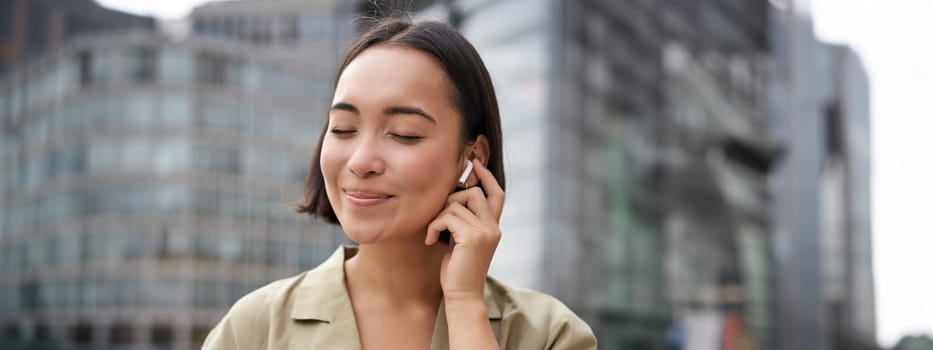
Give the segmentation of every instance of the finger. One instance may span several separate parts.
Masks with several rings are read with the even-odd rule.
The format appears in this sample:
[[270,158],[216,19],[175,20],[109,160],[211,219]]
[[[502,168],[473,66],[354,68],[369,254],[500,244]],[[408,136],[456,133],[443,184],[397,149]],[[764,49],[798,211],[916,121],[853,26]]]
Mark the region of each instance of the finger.
[[478,187],[472,187],[472,188],[454,193],[449,196],[447,202],[448,206],[454,203],[462,205],[469,209],[473,214],[473,215],[482,220],[495,219],[494,213],[490,207],[482,189]]
[[[466,223],[477,224],[479,220],[478,216],[473,211],[462,204],[457,202],[454,202],[449,204],[445,210],[448,214],[452,215]],[[486,203],[483,201],[483,206]]]
[[454,232],[463,227],[463,221],[451,212],[445,210],[433,221],[429,224],[425,240],[425,244],[429,246],[436,244],[439,240],[441,232],[445,230],[450,231],[452,237]]
[[440,237],[441,232],[447,229],[447,225],[446,220],[447,215],[439,215],[436,219],[431,222],[428,226],[427,232],[425,240],[425,245],[432,246],[438,242]]
[[486,199],[491,209],[495,214],[498,219],[501,215],[505,197],[504,192],[493,174],[480,162],[476,159],[473,159],[474,165],[474,172],[479,179],[482,186],[486,193]]

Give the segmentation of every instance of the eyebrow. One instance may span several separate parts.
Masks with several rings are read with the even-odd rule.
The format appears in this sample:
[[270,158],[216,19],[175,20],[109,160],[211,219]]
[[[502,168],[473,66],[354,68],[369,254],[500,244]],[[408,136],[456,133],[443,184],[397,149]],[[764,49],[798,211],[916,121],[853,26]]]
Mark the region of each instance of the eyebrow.
[[[390,106],[383,109],[383,114],[387,116],[402,114],[414,114],[425,118],[435,124],[438,124],[435,118],[420,108],[408,106]],[[337,110],[341,110],[356,114],[360,114],[358,108],[351,104],[344,102],[337,102],[329,109],[332,111]]]

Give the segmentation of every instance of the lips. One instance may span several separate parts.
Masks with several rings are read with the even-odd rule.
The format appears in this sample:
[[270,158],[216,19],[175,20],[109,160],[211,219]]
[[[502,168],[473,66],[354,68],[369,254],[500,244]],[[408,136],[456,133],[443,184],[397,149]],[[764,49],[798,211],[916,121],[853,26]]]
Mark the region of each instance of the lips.
[[385,202],[394,197],[395,196],[380,192],[368,190],[359,190],[356,189],[352,190],[344,190],[346,197],[351,204],[363,207],[377,205]]

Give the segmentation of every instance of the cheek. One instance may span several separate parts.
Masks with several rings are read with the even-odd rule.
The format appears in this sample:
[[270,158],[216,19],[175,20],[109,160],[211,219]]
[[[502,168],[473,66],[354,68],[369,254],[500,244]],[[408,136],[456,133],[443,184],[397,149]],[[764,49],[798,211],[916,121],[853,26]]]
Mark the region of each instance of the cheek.
[[320,170],[324,178],[325,186],[328,196],[332,196],[331,189],[336,185],[335,183],[341,167],[345,158],[338,148],[331,146],[326,138],[322,144],[320,158]]
[[452,157],[453,153],[441,147],[425,147],[417,152],[397,152],[396,163],[403,177],[409,185],[411,190],[446,198],[447,193],[452,189],[456,175],[456,158]]

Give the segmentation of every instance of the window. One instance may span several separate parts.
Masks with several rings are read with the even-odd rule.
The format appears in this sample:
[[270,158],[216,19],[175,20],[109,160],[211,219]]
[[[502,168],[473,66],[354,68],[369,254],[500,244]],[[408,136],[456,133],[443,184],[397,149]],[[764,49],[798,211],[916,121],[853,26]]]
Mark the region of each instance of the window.
[[197,192],[194,199],[195,207],[195,211],[197,215],[205,216],[217,214],[219,205],[219,193],[212,191]]
[[57,288],[56,288],[51,284],[47,283],[43,283],[39,289],[39,304],[44,308],[49,308],[55,305],[55,298],[54,294]]
[[39,292],[38,294],[39,287],[38,283],[34,280],[30,280],[22,284],[19,288],[19,297],[20,301],[19,306],[24,310],[32,311],[37,309],[39,300],[38,301]]
[[844,154],[844,142],[845,140],[844,135],[843,122],[838,101],[837,103],[833,103],[825,107],[824,114],[825,140],[827,153],[831,156],[840,156]]
[[190,145],[187,141],[175,139],[166,141],[157,145],[156,151],[155,162],[156,172],[160,174],[167,174],[181,172],[185,171],[189,166]]
[[168,257],[182,257],[189,256],[194,250],[194,244],[192,235],[188,234],[187,232],[174,230],[168,230],[163,232],[163,250],[162,255]]
[[200,348],[208,334],[210,330],[210,328],[203,326],[197,326],[192,329],[191,334],[191,343],[194,348]]
[[185,212],[190,207],[189,202],[190,202],[188,188],[183,185],[175,184],[162,186],[155,195],[157,202],[157,207],[160,212],[167,213],[178,213]]
[[222,85],[226,82],[227,59],[225,56],[215,53],[205,53],[207,52],[198,54],[196,67],[197,81],[200,83],[216,85]]
[[[37,185],[43,180],[45,176],[48,172],[44,166],[44,159],[40,157],[36,157],[28,160],[26,171],[27,187],[32,187]],[[57,152],[53,152],[52,155],[57,154]]]
[[193,25],[194,33],[200,33],[198,34],[205,32],[207,25],[206,20],[203,18],[195,18],[194,21]]
[[143,241],[144,235],[138,232],[123,232],[112,236],[111,243],[112,244],[111,259],[118,261],[124,261],[141,258],[145,255],[145,245]]
[[150,335],[151,343],[156,346],[157,349],[170,349],[172,344],[173,338],[173,330],[170,325],[164,324],[156,325],[151,329]]
[[240,173],[240,162],[238,150],[218,147],[206,146],[199,147],[196,156],[199,168],[212,172],[231,173]]
[[156,60],[156,54],[153,48],[137,48],[131,53],[130,74],[133,80],[140,82],[146,82],[151,81],[155,78]]
[[30,178],[40,180],[44,178],[41,174],[43,171],[47,177],[53,178],[57,176],[70,175],[80,173],[85,167],[85,147],[81,146],[73,146],[53,151],[47,155],[47,159],[48,165],[46,169],[36,168],[38,169],[31,169]]
[[113,300],[116,305],[127,306],[135,305],[138,303],[139,285],[137,281],[118,279],[113,282],[113,287],[112,289],[115,294]]
[[7,101],[8,97],[4,94],[0,93],[0,118],[7,119],[7,110],[6,112]]
[[299,32],[299,21],[297,15],[284,15],[280,20],[283,24],[283,28],[281,28],[281,32],[278,33],[280,42],[287,45],[295,45],[298,38]]
[[122,324],[116,324],[111,327],[110,332],[110,343],[116,345],[121,345],[132,344],[133,340],[133,329],[130,325]]
[[192,62],[190,53],[179,50],[164,50],[160,56],[158,71],[163,81],[170,83],[183,83],[191,81],[192,75]]
[[104,289],[100,287],[101,285],[100,281],[94,280],[88,280],[81,283],[81,305],[86,306],[92,307],[99,306],[102,300],[106,300],[106,297],[102,294],[104,293]]
[[13,31],[14,16],[15,12],[14,7],[17,3],[13,1],[0,1],[0,23],[4,23],[0,27],[0,39],[7,40],[11,38]]
[[128,170],[142,170],[149,167],[152,155],[152,143],[148,140],[135,138],[127,140],[126,144],[122,147],[122,157],[121,165]]
[[82,256],[84,261],[95,261],[104,257],[106,253],[107,241],[107,236],[102,233],[86,233],[82,242]]
[[237,213],[237,207],[239,202],[243,200],[242,194],[228,193],[220,193],[220,199],[218,205],[218,213],[220,216],[232,218],[236,217]]
[[272,265],[281,265],[285,263],[287,259],[287,254],[288,252],[286,248],[288,246],[283,242],[279,241],[268,240],[266,243],[266,263]]
[[82,51],[77,54],[77,59],[79,67],[79,77],[80,85],[83,87],[91,84],[93,80],[92,70],[93,66],[93,57],[90,51]]
[[207,233],[200,233],[196,235],[196,248],[198,259],[211,260],[217,259],[218,255],[218,246],[217,242],[216,235]]
[[[13,305],[8,305],[8,299],[10,298],[8,295],[7,288],[0,287],[0,314],[6,314],[11,311],[10,308]],[[1,254],[3,252],[1,251],[0,251]]]
[[226,290],[220,287],[224,285],[214,281],[196,281],[194,285],[194,298],[193,303],[196,308],[208,308],[224,306],[226,301],[225,294]]
[[146,289],[151,292],[150,296],[155,306],[176,306],[178,303],[178,293],[180,286],[178,281],[164,279],[155,281],[155,286]]
[[59,250],[58,254],[59,254],[58,258],[61,264],[66,265],[72,265],[77,264],[80,257],[80,240],[73,233],[69,233],[64,237],[60,237],[60,242],[58,246]]
[[225,234],[220,237],[218,251],[220,259],[225,262],[232,262],[241,260],[244,254],[243,243],[242,239],[237,234]]
[[51,337],[52,333],[50,327],[44,324],[40,323],[34,326],[33,335],[33,342],[39,344],[49,344],[52,339]]
[[79,324],[72,327],[70,332],[72,341],[78,344],[84,345],[91,344],[93,337],[93,330],[91,326],[87,324]]
[[246,247],[248,259],[251,262],[259,264],[264,263],[265,244],[263,244],[263,240],[246,240]]
[[139,91],[139,92],[131,92],[127,98],[127,106],[125,119],[127,123],[133,126],[145,126],[154,124],[156,106],[155,105],[154,97],[151,92]]
[[191,106],[189,96],[185,94],[174,93],[163,96],[162,101],[162,120],[165,124],[175,126],[185,126],[191,123]]
[[92,69],[92,80],[95,82],[110,82],[118,80],[122,71],[123,58],[120,52],[107,51],[105,52],[100,52],[91,63]]
[[88,155],[88,167],[90,172],[109,172],[113,170],[117,167],[117,151],[113,141],[107,140],[99,140],[89,146]]

